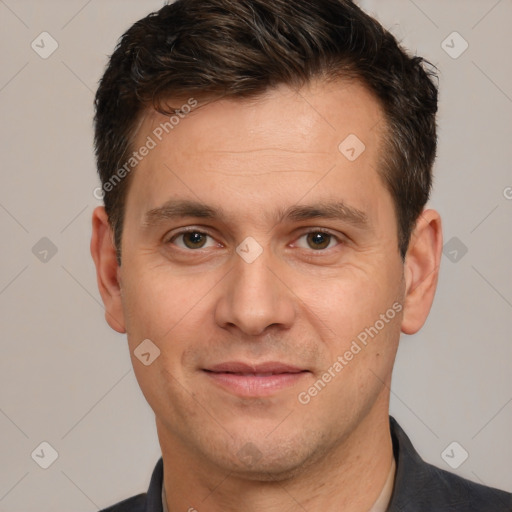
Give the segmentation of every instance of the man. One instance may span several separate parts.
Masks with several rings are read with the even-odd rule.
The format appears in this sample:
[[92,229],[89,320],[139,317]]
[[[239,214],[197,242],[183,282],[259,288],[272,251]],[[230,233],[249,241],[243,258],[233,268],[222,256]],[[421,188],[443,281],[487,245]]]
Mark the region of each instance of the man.
[[424,208],[429,197],[436,144],[437,90],[421,58],[408,56],[379,24],[347,0],[179,0],[133,25],[124,35],[111,58],[96,95],[96,152],[105,205],[94,210],[91,248],[109,326],[127,336],[136,378],[155,415],[162,456],[154,471],[148,491],[107,509],[112,511],[346,511],[511,511],[512,498],[505,492],[478,485],[424,463],[388,411],[392,370],[401,332],[412,335],[421,328],[429,313],[436,287],[442,247],[441,221],[438,212]]

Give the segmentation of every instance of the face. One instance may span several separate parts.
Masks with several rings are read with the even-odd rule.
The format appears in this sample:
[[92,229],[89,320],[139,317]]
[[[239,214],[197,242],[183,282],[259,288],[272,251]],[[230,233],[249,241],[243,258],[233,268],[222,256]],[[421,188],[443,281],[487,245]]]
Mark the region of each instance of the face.
[[[407,287],[397,241],[397,221],[392,200],[377,171],[384,124],[383,114],[376,99],[358,83],[314,83],[297,92],[282,85],[253,100],[222,100],[198,106],[159,141],[153,134],[168,118],[152,112],[143,119],[134,147],[144,146],[150,135],[157,143],[137,165],[127,196],[122,244],[122,266],[116,269],[120,295],[105,302],[118,331],[126,330],[136,378],[156,416],[160,442],[211,466],[246,474],[286,474],[342,447],[347,438],[368,415],[387,417],[389,383],[403,316],[403,303]],[[135,355],[137,347],[147,338],[160,350],[159,356],[146,367]]]

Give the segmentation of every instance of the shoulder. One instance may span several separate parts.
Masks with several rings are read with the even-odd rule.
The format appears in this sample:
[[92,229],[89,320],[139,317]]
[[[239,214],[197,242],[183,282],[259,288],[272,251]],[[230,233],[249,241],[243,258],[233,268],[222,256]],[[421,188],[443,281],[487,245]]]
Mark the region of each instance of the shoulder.
[[118,503],[100,511],[101,512],[145,512],[146,493],[141,493],[141,494],[128,498]]
[[388,512],[445,512],[512,512],[512,494],[490,487],[473,482],[427,463],[422,460],[405,433],[394,419],[390,417],[390,425],[397,468],[393,494]]
[[432,504],[443,504],[447,510],[459,512],[512,512],[512,494],[506,492],[498,489],[476,483],[444,470],[438,468],[423,462],[426,476],[426,478],[423,483],[427,492],[425,498]]

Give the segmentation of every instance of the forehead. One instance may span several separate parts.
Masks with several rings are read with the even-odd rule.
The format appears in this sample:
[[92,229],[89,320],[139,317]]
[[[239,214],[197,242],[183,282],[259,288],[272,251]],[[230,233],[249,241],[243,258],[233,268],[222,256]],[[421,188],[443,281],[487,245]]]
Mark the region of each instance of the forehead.
[[[215,101],[201,100],[192,96],[169,100],[172,108],[179,108],[196,101],[198,106],[179,116],[165,116],[151,109],[145,111],[136,138],[140,141],[141,137],[163,126],[162,136],[173,134],[178,151],[193,148],[195,152],[222,150],[244,151],[257,150],[264,144],[270,148],[275,147],[303,153],[320,151],[331,152],[333,142],[339,141],[348,132],[358,134],[370,148],[375,145],[379,136],[378,126],[385,120],[378,100],[361,82],[354,80],[343,80],[327,81],[314,80],[300,89],[280,85],[252,98],[228,98]],[[166,123],[172,117],[172,127],[165,128]]]
[[172,101],[172,106],[178,108],[198,101],[198,105],[189,112],[187,107],[180,116],[166,116],[153,111],[147,111],[140,124],[135,137],[134,149],[144,146],[150,138],[153,147],[137,166],[126,202],[140,210],[154,208],[174,195],[183,195],[203,199],[221,196],[231,190],[234,195],[241,192],[262,206],[265,199],[272,201],[269,190],[281,190],[281,197],[296,189],[289,199],[296,202],[308,186],[316,191],[331,189],[335,182],[361,196],[361,186],[370,191],[380,184],[377,169],[385,124],[382,110],[376,98],[360,82],[339,80],[334,82],[312,82],[298,91],[286,86],[279,86],[251,99],[224,99],[205,103],[198,98],[182,98]]

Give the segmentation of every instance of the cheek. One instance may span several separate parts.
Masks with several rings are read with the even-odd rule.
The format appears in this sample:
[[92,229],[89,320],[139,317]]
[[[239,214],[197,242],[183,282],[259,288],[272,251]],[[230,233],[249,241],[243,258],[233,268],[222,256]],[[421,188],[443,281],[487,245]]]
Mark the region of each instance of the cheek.
[[141,264],[138,269],[133,267],[125,273],[129,277],[124,281],[123,294],[123,306],[125,313],[128,335],[134,337],[144,337],[163,341],[173,337],[174,332],[182,330],[183,326],[193,321],[203,309],[202,301],[215,285],[215,281],[211,275],[203,274],[180,276],[173,273],[163,265],[156,267],[145,267]]
[[398,277],[388,266],[388,272],[382,272],[378,269],[352,266],[336,274],[312,281],[303,282],[297,294],[302,300],[305,306],[305,311],[310,311],[312,320],[321,327],[323,331],[329,331],[340,342],[356,336],[360,332],[374,323],[400,298],[398,285],[399,281]]

